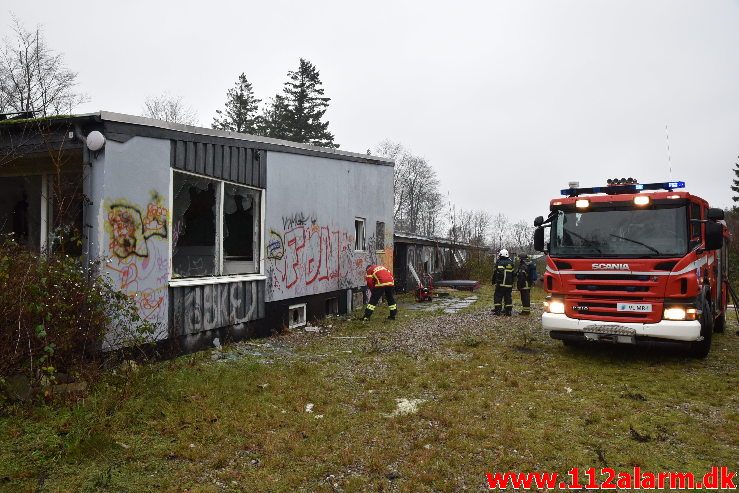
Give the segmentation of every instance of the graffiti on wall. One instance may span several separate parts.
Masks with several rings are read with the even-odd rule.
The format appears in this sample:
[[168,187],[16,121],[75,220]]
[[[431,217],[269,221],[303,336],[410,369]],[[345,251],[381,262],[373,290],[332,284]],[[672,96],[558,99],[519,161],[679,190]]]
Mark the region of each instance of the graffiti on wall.
[[[321,223],[315,215],[296,213],[282,218],[283,231],[269,230],[266,243],[267,275],[267,301],[362,286],[364,282],[364,274],[367,266],[373,263],[388,263],[382,251],[379,255],[374,248],[369,247],[367,251],[355,251],[355,231],[347,231],[333,225]],[[374,237],[367,239],[367,246],[375,245]],[[392,267],[392,252],[388,261]]]
[[230,325],[234,325],[256,319],[260,316],[259,310],[264,298],[259,296],[260,284],[256,282],[236,281],[238,282],[193,286],[182,286],[174,288],[172,293],[173,329],[177,335],[192,334]]
[[162,197],[153,190],[149,202],[143,206],[121,199],[106,201],[104,206],[107,213],[105,228],[108,235],[108,250],[106,268],[116,287],[135,301],[139,308],[140,315],[147,321],[166,324],[167,319],[168,253],[168,209],[164,206]]

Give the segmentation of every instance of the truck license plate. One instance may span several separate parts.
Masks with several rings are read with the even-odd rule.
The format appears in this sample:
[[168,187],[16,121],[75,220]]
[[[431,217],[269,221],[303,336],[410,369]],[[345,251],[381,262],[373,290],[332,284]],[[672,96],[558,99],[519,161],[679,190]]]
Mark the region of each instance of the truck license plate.
[[648,313],[652,311],[652,304],[644,304],[622,303],[617,303],[617,311],[622,312],[635,312]]

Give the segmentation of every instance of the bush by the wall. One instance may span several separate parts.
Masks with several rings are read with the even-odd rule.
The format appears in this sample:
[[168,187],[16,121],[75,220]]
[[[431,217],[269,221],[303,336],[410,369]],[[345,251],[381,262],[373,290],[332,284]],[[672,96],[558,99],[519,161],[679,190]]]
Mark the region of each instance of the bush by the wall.
[[480,281],[482,283],[490,282],[492,275],[492,271],[494,263],[494,259],[489,252],[475,249],[470,251],[468,256],[464,263],[460,266],[454,266],[448,278],[469,279]]
[[125,324],[133,339],[153,329],[140,320],[134,304],[123,294],[111,287],[104,277],[95,275],[81,265],[78,259],[60,255],[38,255],[7,239],[0,241],[0,377],[23,374],[36,381],[43,377],[52,382],[58,371],[68,372],[88,368],[99,361],[102,337],[111,326]]

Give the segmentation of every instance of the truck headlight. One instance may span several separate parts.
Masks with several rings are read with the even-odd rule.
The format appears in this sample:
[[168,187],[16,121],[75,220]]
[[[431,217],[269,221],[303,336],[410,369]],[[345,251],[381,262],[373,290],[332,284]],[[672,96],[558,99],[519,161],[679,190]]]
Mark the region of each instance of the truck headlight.
[[702,311],[694,307],[688,306],[684,307],[678,306],[673,306],[675,307],[665,308],[663,318],[670,320],[697,320]]
[[684,307],[672,307],[670,308],[665,308],[663,318],[669,320],[685,320],[687,316],[687,313]]
[[559,300],[550,300],[547,302],[545,302],[545,307],[549,313],[558,314],[563,314],[565,311],[565,307],[563,302]]

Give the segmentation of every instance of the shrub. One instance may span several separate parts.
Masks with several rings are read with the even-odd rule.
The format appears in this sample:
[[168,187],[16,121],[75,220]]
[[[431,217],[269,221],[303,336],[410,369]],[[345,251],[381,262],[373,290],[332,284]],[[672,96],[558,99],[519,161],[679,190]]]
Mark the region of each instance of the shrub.
[[153,328],[141,320],[134,304],[122,293],[114,289],[105,278],[94,274],[95,269],[86,269],[78,259],[62,255],[40,255],[30,251],[10,240],[0,240],[0,347],[0,377],[23,373],[34,379],[45,376],[53,382],[53,376],[59,371],[90,369],[90,365],[100,361],[101,340],[108,330],[123,324],[133,340],[150,332]]
[[482,250],[475,249],[470,251],[468,256],[464,263],[460,266],[453,265],[451,277],[466,279],[474,279],[482,283],[489,282],[492,277],[493,266],[495,261],[489,252]]

